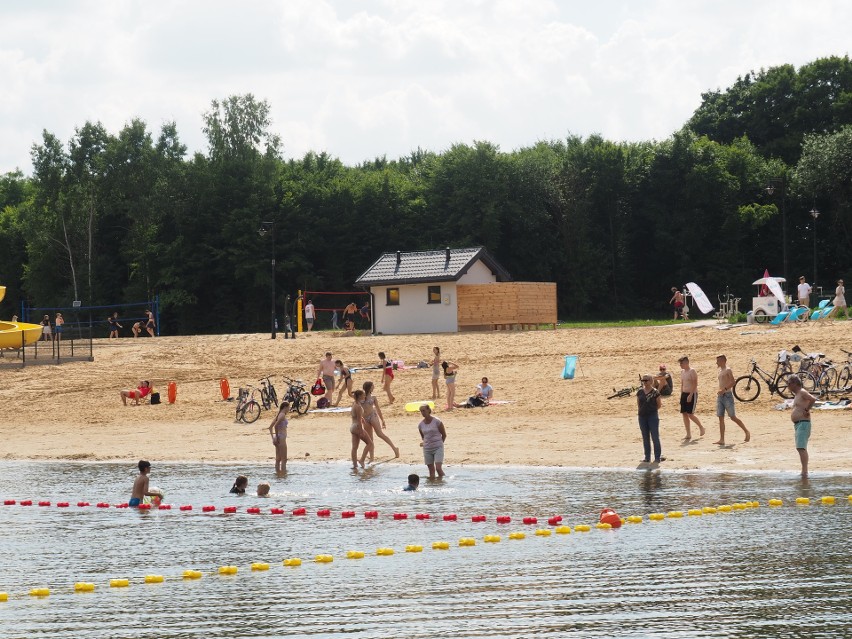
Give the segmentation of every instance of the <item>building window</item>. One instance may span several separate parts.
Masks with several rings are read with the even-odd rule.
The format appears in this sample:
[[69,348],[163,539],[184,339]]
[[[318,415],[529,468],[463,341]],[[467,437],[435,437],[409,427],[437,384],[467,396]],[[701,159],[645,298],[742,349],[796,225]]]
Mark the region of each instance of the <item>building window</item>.
[[428,286],[428,304],[440,304],[442,300],[441,291],[441,286]]
[[388,288],[386,291],[386,305],[391,306],[399,306],[400,302],[399,288]]

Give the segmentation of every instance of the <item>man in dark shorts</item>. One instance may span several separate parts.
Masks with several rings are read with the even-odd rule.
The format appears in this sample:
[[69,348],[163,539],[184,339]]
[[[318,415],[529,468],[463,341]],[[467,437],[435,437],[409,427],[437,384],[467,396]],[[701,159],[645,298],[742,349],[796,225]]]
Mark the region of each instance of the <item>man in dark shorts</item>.
[[682,356],[678,361],[681,367],[681,381],[680,412],[682,416],[686,432],[684,441],[688,441],[692,440],[690,427],[690,423],[693,422],[699,427],[701,437],[705,434],[705,429],[698,418],[694,414],[697,404],[697,394],[698,376],[696,371],[690,368],[689,360],[687,356]]

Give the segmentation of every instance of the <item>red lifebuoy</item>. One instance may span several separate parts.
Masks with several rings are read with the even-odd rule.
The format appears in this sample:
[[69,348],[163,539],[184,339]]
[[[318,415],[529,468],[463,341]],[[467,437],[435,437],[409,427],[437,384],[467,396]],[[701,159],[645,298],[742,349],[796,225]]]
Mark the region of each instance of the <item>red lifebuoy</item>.
[[172,381],[168,383],[167,387],[168,399],[169,404],[174,404],[176,399],[177,388],[176,383]]
[[225,402],[230,399],[230,387],[229,382],[227,378],[222,378],[220,381],[220,389],[222,398]]

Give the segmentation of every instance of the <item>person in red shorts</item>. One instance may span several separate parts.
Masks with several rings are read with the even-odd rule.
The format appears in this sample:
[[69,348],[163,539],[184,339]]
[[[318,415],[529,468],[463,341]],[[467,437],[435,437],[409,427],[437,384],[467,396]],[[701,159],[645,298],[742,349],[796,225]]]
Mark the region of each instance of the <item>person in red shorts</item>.
[[134,390],[121,390],[120,393],[123,403],[126,407],[128,398],[134,400],[134,405],[139,405],[139,400],[144,398],[151,393],[152,389],[150,382],[146,380],[140,381],[139,386]]

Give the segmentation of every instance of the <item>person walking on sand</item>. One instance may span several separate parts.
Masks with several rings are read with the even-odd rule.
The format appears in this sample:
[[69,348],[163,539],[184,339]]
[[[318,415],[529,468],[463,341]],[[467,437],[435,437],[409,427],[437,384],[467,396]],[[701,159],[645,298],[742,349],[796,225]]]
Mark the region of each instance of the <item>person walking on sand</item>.
[[690,367],[689,359],[686,355],[678,359],[681,369],[681,385],[680,410],[683,420],[686,433],[685,442],[692,441],[690,426],[690,422],[694,422],[698,427],[700,431],[700,436],[704,436],[705,429],[698,418],[694,414],[696,409],[698,396],[697,390],[698,382],[698,376],[696,371]]
[[383,390],[386,392],[389,404],[393,404],[395,400],[390,388],[394,377],[392,362],[387,359],[384,352],[379,352],[378,355],[380,359],[380,365],[382,369],[382,373],[381,382]]
[[799,277],[799,283],[797,287],[798,304],[806,307],[810,307],[810,295],[812,291],[812,287],[807,283],[804,275]]
[[845,289],[843,279],[837,281],[837,286],[835,292],[835,296],[832,301],[834,307],[830,312],[828,316],[830,318],[834,318],[837,314],[838,316],[841,309],[843,310],[845,319],[849,320],[849,315],[847,305],[845,298]]
[[332,358],[333,354],[326,351],[324,359],[321,359],[318,366],[316,377],[321,378],[326,388],[326,392],[324,396],[330,406],[335,384],[334,374],[336,369],[335,364]]
[[335,367],[341,377],[338,383],[339,389],[337,400],[333,406],[339,406],[344,390],[350,398],[353,396],[352,389],[353,388],[352,375],[350,369],[344,365],[340,359],[335,360]]
[[731,369],[727,367],[727,360],[725,354],[721,354],[716,357],[716,364],[719,369],[718,377],[719,387],[717,392],[716,411],[719,421],[720,438],[715,444],[725,446],[725,413],[744,431],[745,435],[744,442],[750,442],[750,433],[743,422],[735,415],[735,406],[733,392],[734,382],[735,382],[733,373]]
[[454,362],[443,361],[441,364],[445,381],[447,388],[447,410],[452,410],[454,406],[455,385],[458,367]]
[[441,363],[442,361],[439,347],[435,346],[433,349],[433,358],[431,363],[432,369],[432,400],[440,399],[439,381],[441,376]]
[[[351,441],[351,457],[353,469],[357,469],[360,462],[361,469],[365,467],[365,461],[368,455],[373,455],[374,445],[372,440],[364,428],[363,424],[364,420],[363,402],[365,395],[364,391],[359,389],[353,392],[354,401],[351,410],[351,423],[350,427]],[[362,441],[366,444],[359,461],[358,456],[358,450],[359,446]]]
[[432,479],[445,477],[442,467],[444,459],[444,445],[447,435],[443,422],[432,415],[429,405],[425,404],[420,407],[420,411],[423,418],[417,427],[421,436],[425,463],[429,471],[429,478]]
[[304,308],[304,313],[306,321],[307,327],[307,331],[311,333],[315,318],[315,308],[311,300],[308,301]]
[[114,339],[119,337],[119,329],[124,327],[118,322],[118,312],[114,312],[108,319],[109,329],[109,338]]
[[[373,396],[374,384],[370,380],[363,383],[364,397],[362,402],[363,412],[364,428],[375,445],[376,436],[386,442],[394,452],[394,458],[399,458],[400,454],[399,448],[395,446],[391,439],[383,432],[386,428],[386,424],[380,409],[377,399]],[[374,459],[374,447],[370,454],[370,462],[372,463]]]
[[794,395],[791,418],[794,425],[795,445],[799,454],[801,463],[801,477],[808,478],[809,455],[807,450],[807,446],[811,431],[811,417],[810,410],[816,400],[814,396],[803,389],[801,380],[795,376],[789,376],[788,386]]
[[659,436],[659,410],[662,404],[660,394],[654,386],[654,379],[651,375],[647,374],[641,377],[642,386],[637,393],[638,419],[643,442],[644,456],[642,463],[649,463],[651,459],[651,445],[653,441],[654,463],[657,464],[667,459],[661,455],[661,444]]
[[287,431],[288,423],[287,414],[289,410],[289,404],[286,400],[280,403],[278,412],[272,421],[268,429],[272,439],[272,443],[275,449],[275,472],[279,475],[286,473],[287,453]]

